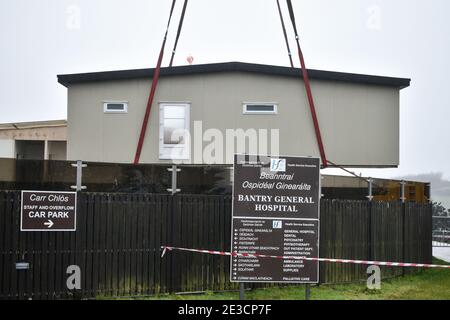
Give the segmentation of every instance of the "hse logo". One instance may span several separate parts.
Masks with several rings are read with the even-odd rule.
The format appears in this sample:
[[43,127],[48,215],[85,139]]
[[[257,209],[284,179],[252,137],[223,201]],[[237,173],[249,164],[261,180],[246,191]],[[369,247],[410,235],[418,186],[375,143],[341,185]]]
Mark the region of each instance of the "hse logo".
[[282,229],[282,221],[273,221],[273,229]]
[[270,166],[270,171],[275,172],[285,172],[286,170],[286,159],[271,159]]

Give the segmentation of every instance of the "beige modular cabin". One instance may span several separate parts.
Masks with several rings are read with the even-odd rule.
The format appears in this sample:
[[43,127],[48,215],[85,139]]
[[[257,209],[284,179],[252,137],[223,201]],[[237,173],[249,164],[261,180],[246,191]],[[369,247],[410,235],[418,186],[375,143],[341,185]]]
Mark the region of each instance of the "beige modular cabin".
[[[210,138],[221,131],[225,141],[227,129],[267,129],[269,143],[265,151],[263,146],[256,152],[296,156],[320,156],[300,69],[234,62],[163,68],[152,109],[141,157],[141,163],[168,163],[182,159],[186,163],[205,163],[201,155],[203,149],[217,139]],[[399,113],[400,91],[410,85],[409,79],[309,70],[324,146],[329,160],[337,164],[352,167],[397,167],[399,163]],[[68,134],[67,156],[69,160],[128,163],[133,162],[150,89],[154,69],[131,70],[65,75],[58,76],[58,81],[68,89]],[[233,150],[225,150],[228,144],[223,141],[223,158],[215,164],[232,164],[232,153],[253,151],[236,143]],[[190,132],[190,143],[183,138],[170,136],[175,128],[182,128]],[[279,146],[272,146],[274,140],[279,141]]]

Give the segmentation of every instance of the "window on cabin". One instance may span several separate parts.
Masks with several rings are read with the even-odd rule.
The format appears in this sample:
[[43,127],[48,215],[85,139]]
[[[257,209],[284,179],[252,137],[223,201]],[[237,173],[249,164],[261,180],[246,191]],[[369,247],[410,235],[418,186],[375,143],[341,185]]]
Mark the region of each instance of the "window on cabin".
[[127,113],[128,111],[128,103],[126,102],[104,102],[104,113]]
[[172,160],[174,159],[185,160],[189,159],[189,125],[189,119],[190,105],[185,103],[160,103],[160,153],[159,158],[163,160]]
[[262,115],[267,114],[277,114],[277,105],[273,103],[245,103],[243,109],[243,113],[246,114],[258,114]]

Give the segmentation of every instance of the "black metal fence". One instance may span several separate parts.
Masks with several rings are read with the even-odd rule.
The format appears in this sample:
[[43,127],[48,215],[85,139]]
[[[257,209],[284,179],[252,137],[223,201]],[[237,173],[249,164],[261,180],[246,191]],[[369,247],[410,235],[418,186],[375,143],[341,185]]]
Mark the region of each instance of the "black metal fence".
[[[197,195],[126,194],[108,193],[80,193],[78,199],[77,232],[20,232],[20,192],[0,192],[0,299],[52,299],[78,297],[90,298],[108,296],[152,295],[164,293],[237,289],[236,285],[229,282],[229,258],[225,257],[179,252],[170,252],[162,259],[160,246],[168,245],[228,251],[230,246],[231,210],[231,196]],[[321,211],[320,256],[333,258],[368,259],[430,263],[432,258],[431,247],[431,205],[394,202],[388,203],[363,201],[321,200]],[[367,279],[364,266],[320,263],[320,283],[340,283]],[[78,265],[81,270],[81,290],[74,292],[67,289],[66,282],[68,275],[66,271],[69,265]],[[407,271],[400,268],[382,268],[382,276],[387,277],[399,275]],[[17,262],[29,262],[29,270],[16,270]]]

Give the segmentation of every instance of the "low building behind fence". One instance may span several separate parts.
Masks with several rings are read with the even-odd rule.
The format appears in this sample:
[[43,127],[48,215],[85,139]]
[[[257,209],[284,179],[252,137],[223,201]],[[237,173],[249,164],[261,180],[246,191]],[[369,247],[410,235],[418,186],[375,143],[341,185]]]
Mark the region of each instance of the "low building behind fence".
[[[139,193],[151,193],[166,194],[172,187],[172,164],[149,164],[137,165],[127,164],[93,163],[87,162],[82,172],[83,183],[89,192]],[[322,192],[325,199],[368,200],[369,195],[376,201],[397,201],[402,200],[418,203],[428,203],[430,199],[430,183],[381,179],[373,179],[344,176],[323,175],[322,186]],[[70,161],[51,161],[0,159],[0,190],[20,190],[25,189],[71,191],[71,187],[76,179],[76,171]],[[182,194],[231,195],[232,187],[232,166],[177,165],[177,186]],[[404,193],[402,197],[402,184]]]

